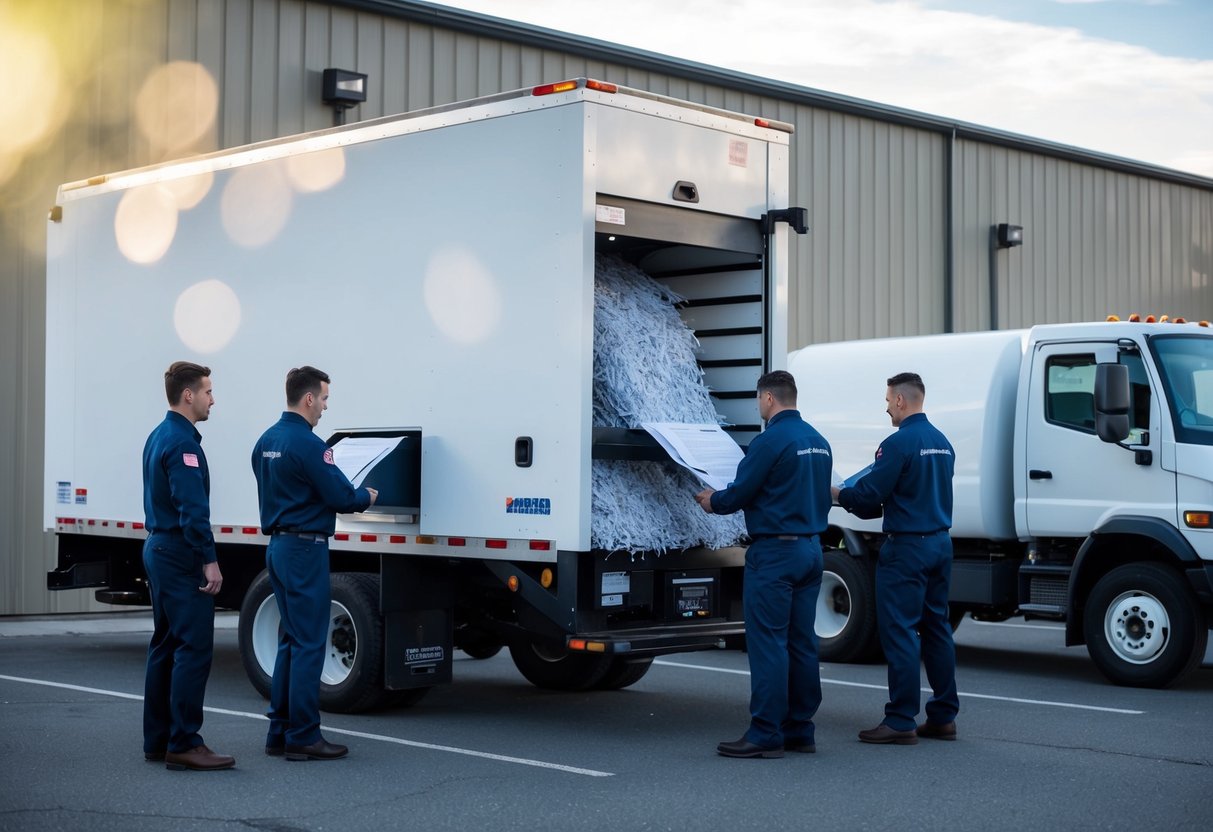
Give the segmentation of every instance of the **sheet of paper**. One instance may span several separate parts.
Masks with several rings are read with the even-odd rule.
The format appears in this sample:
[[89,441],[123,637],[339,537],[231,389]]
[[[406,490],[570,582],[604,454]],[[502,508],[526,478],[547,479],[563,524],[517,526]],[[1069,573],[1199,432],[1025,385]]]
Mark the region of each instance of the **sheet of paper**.
[[706,485],[717,490],[723,490],[735,478],[737,467],[744,454],[735,441],[716,424],[647,423],[642,425],[670,455],[672,460],[690,470]]
[[334,462],[355,487],[360,487],[367,475],[377,462],[386,456],[397,447],[404,437],[347,437],[340,440],[332,447]]

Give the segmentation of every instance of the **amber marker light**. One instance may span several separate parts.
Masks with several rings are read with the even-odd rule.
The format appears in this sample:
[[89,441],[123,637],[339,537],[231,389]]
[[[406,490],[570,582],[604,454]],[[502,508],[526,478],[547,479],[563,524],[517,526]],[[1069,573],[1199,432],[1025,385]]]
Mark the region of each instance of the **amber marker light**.
[[515,574],[508,577],[506,582],[508,589],[512,592],[518,592],[520,584],[518,577]]
[[537,86],[532,89],[532,96],[540,96],[553,94],[573,90],[578,88],[578,83],[575,79],[556,83]]
[[1213,527],[1213,515],[1207,511],[1185,511],[1183,515],[1185,524],[1192,528],[1207,529]]
[[550,588],[554,579],[554,575],[552,569],[548,568],[544,568],[541,572],[540,577],[540,583],[543,588]]
[[586,81],[586,88],[593,90],[609,93],[618,93],[618,86],[615,84],[590,79]]

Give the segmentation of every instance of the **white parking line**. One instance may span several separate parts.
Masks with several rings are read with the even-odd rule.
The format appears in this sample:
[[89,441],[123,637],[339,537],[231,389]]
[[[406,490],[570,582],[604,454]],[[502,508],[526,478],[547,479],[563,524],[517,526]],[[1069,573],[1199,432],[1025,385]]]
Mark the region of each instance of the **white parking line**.
[[[1132,715],[1142,715],[1144,711],[1063,702],[971,693],[960,691],[958,696],[1024,704],[1038,705]],[[750,671],[690,664],[657,659],[653,662],[658,665],[729,674],[749,676]],[[887,686],[881,685],[835,680],[822,678],[822,685],[827,684],[887,691]],[[930,688],[920,688],[924,692],[931,693]]]
[[[336,728],[325,724],[324,732],[345,735],[423,749],[438,751],[539,768],[592,777],[611,777],[614,773],[570,766],[543,761],[502,755],[461,748],[415,741],[347,729]],[[139,701],[143,701],[143,696],[121,692],[56,682],[0,674],[0,680],[38,685]],[[259,714],[206,706],[204,710],[211,713],[266,721],[264,714]]]

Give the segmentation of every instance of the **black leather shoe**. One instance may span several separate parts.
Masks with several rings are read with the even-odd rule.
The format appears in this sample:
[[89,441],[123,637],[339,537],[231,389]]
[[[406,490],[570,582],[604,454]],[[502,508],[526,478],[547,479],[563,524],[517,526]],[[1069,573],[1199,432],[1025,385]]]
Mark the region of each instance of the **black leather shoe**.
[[165,756],[166,769],[179,771],[184,770],[207,771],[229,769],[235,766],[235,759],[228,755],[217,754],[204,745],[200,745],[183,752],[167,752]]
[[717,747],[718,754],[729,757],[742,758],[780,758],[784,756],[784,749],[759,746],[750,742],[744,738],[737,741],[719,743]]
[[784,744],[785,751],[804,753],[815,753],[816,749],[815,744],[812,742],[800,739],[785,739]]
[[162,762],[165,760],[166,752],[164,749],[159,751],[144,752],[145,760],[151,762]]
[[338,744],[331,744],[322,738],[315,743],[304,746],[288,744],[284,746],[284,753],[287,760],[295,761],[312,760],[330,760],[345,757],[348,753],[348,747]]
[[918,736],[915,730],[903,731],[898,731],[883,723],[882,723],[874,728],[862,731],[858,735],[861,742],[876,744],[916,745],[918,741]]
[[957,730],[955,721],[944,724],[938,724],[926,722],[916,728],[917,737],[951,741],[957,740]]
[[264,747],[266,756],[283,756],[285,752],[285,746],[280,745],[274,746],[268,745]]

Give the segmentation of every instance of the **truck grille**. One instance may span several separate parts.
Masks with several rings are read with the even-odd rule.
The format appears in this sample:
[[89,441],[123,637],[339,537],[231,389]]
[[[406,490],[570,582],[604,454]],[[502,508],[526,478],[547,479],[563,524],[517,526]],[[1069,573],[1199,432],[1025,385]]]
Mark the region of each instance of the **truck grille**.
[[1041,576],[1032,576],[1030,587],[1030,603],[1034,605],[1048,605],[1064,608],[1067,603],[1067,595],[1068,579],[1063,577]]

